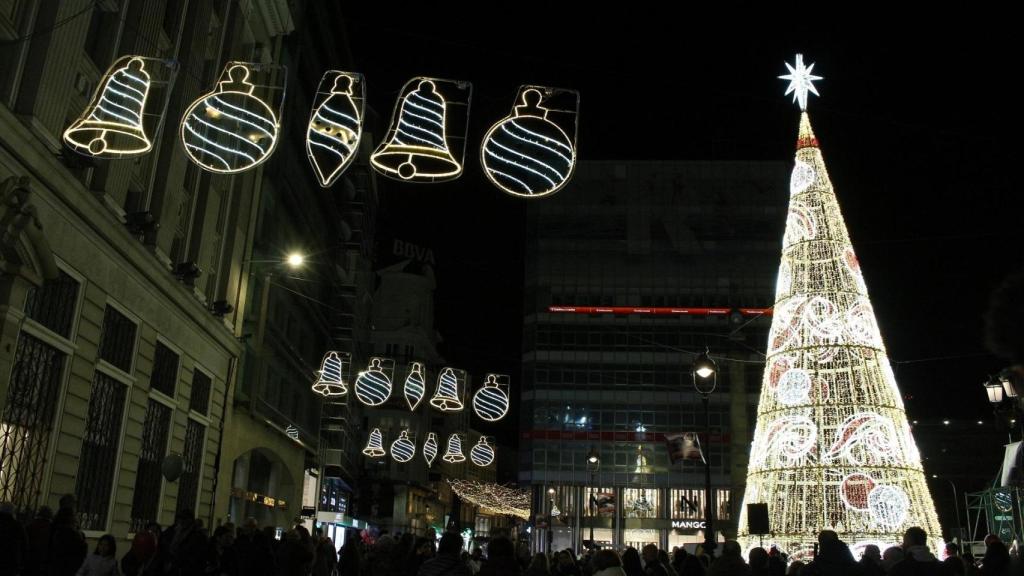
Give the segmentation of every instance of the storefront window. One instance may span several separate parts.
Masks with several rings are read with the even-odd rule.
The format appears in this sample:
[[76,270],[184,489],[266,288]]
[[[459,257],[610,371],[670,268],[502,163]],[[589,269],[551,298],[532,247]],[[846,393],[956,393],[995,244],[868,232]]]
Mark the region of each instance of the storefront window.
[[595,516],[605,518],[614,518],[616,509],[616,500],[614,488],[608,487],[584,487],[584,508],[582,512],[584,517],[591,517]]
[[637,488],[639,489],[628,489],[624,490],[624,501],[623,516],[626,518],[654,518],[659,517],[660,503],[660,491],[656,489]]

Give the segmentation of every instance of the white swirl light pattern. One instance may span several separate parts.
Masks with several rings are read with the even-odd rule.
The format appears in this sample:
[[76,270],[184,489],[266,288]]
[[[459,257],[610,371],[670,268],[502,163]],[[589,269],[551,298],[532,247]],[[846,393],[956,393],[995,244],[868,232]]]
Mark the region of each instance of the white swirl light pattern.
[[361,75],[333,70],[324,74],[318,94],[324,94],[323,101],[313,108],[307,130],[306,142],[307,154],[321,187],[329,187],[342,175],[355,156],[362,134],[363,119],[364,83]]
[[512,115],[493,125],[484,137],[481,149],[481,159],[487,178],[501,190],[511,195],[525,197],[542,197],[552,194],[560,189],[568,182],[575,165],[576,152],[574,143],[561,127],[548,119],[549,109],[542,106],[543,96],[540,90],[531,88],[523,91]]
[[431,466],[437,455],[439,447],[437,435],[433,432],[429,432],[423,446],[423,454],[428,466]]
[[410,461],[414,457],[416,449],[415,445],[409,437],[409,431],[403,430],[400,434],[399,438],[394,441],[391,445],[391,454],[394,460],[401,463],[405,463]]
[[354,384],[355,394],[359,401],[368,406],[378,406],[387,401],[391,394],[392,384],[390,377],[382,369],[382,360],[378,358],[372,358],[367,370],[360,372]]
[[[813,549],[815,532],[834,528],[845,542],[898,545],[906,528],[920,525],[929,535],[929,546],[938,549],[942,532],[872,305],[809,115],[802,113],[800,125],[772,324],[743,503],[767,503],[775,543],[796,557]],[[759,544],[759,538],[748,533],[745,504],[740,506],[737,538],[746,550]],[[872,199],[858,194],[853,200],[865,205]]]
[[509,407],[509,399],[507,394],[497,382],[497,376],[493,374],[488,374],[484,384],[474,395],[472,402],[475,414],[479,417],[487,421],[493,422],[501,420],[507,414]]
[[187,155],[192,161],[205,170],[216,173],[236,173],[251,169],[267,160],[276,146],[280,129],[277,116],[268,104],[255,95],[255,87],[249,79],[251,65],[240,63],[228,63],[216,90],[197,99],[184,114],[181,125],[181,138]]
[[404,382],[403,394],[411,412],[414,411],[422,401],[425,395],[425,369],[423,364],[419,362],[411,362],[409,372]]
[[485,437],[481,437],[476,445],[474,445],[470,452],[470,459],[473,464],[480,467],[485,467],[491,464],[495,457],[495,450],[487,441]]

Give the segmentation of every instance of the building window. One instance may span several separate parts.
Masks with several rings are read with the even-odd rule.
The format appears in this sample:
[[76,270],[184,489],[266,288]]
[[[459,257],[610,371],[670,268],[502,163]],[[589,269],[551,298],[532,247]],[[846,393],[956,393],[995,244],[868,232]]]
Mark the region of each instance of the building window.
[[638,489],[628,489],[624,490],[623,498],[624,502],[624,517],[629,518],[654,518],[659,517],[660,501],[660,491],[656,489],[650,489],[640,488]]
[[126,373],[130,373],[134,354],[137,325],[112,306],[106,305],[104,316],[99,351],[99,358],[107,362]]
[[160,392],[173,399],[174,397],[178,373],[179,363],[179,355],[161,342],[157,341],[155,349],[154,362],[151,380],[151,388]]
[[97,369],[94,376],[75,489],[78,505],[80,529],[86,530],[101,531],[106,529],[111,495],[119,451],[118,446],[120,438],[127,386]]
[[205,415],[208,413],[211,385],[211,378],[201,371],[197,369],[193,373],[193,377],[190,396],[190,410]]
[[18,341],[6,404],[0,417],[0,501],[9,501],[21,510],[32,509],[38,503],[55,415],[63,369],[66,356],[55,348],[22,331]]
[[183,471],[179,481],[179,490],[177,504],[177,512],[187,510],[196,513],[196,507],[202,461],[202,454],[205,432],[205,426],[193,419],[189,419],[186,431],[185,442],[183,453]]
[[147,523],[157,521],[161,485],[161,466],[166,453],[167,439],[172,412],[171,408],[150,398],[145,417],[141,450],[134,489],[129,532],[135,533],[144,529]]
[[57,278],[47,281],[40,287],[31,289],[28,294],[25,306],[25,313],[27,317],[37,322],[49,330],[65,338],[70,339],[78,300],[79,283],[61,270]]
[[705,497],[704,489],[672,489],[670,492],[671,496],[670,509],[670,517],[674,519],[682,519],[699,520],[705,517],[704,507]]

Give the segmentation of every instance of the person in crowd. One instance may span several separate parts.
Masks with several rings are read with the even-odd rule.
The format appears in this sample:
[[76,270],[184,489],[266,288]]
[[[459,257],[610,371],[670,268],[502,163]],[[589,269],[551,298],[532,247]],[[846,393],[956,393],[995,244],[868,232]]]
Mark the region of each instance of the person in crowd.
[[67,494],[60,499],[58,511],[51,526],[51,535],[48,549],[47,576],[73,576],[81,566],[88,553],[88,546],[84,536],[79,528],[76,510],[77,500],[73,494]]
[[101,536],[93,553],[86,558],[76,573],[76,576],[119,576],[118,564],[116,558],[116,539],[110,534],[106,534]]
[[980,576],[1008,576],[1010,573],[1011,561],[1007,547],[1000,539],[995,538],[991,543],[986,545],[986,551],[982,560],[982,564],[980,570]]
[[147,568],[156,556],[160,531],[160,525],[154,522],[148,522],[144,529],[137,532],[134,537],[130,548],[121,561],[121,571],[126,576],[140,576],[146,573]]
[[543,553],[536,553],[533,557],[529,565],[524,573],[524,576],[550,576],[549,564],[547,555]]
[[49,506],[41,506],[33,519],[25,528],[27,540],[27,557],[23,567],[23,576],[42,576],[46,574],[46,568],[48,561],[47,555],[52,526],[53,512]]
[[980,571],[973,553],[968,551],[963,553],[961,558],[964,565],[964,572],[965,576],[980,576]]
[[632,547],[628,547],[623,553],[621,557],[623,570],[624,570],[627,576],[644,576],[644,571],[638,551]]
[[235,539],[234,525],[223,525],[216,528],[208,548],[204,571],[204,575],[215,576],[235,576],[238,568],[236,554],[233,544]]
[[860,567],[861,576],[885,576],[885,570],[882,566],[882,561],[881,552],[878,545],[870,544],[865,546],[862,556],[858,563]]
[[675,570],[671,563],[668,553],[664,550],[658,549],[658,560],[660,564],[664,567],[666,571],[669,576],[680,576]]
[[271,545],[264,534],[259,529],[258,524],[255,518],[250,517],[245,519],[239,530],[234,543],[239,574],[247,576],[272,576],[276,571],[276,560],[271,549]]
[[362,572],[362,555],[361,546],[355,531],[351,531],[346,535],[345,542],[339,555],[338,570],[338,576],[359,576]]
[[479,576],[518,576],[521,572],[519,565],[515,558],[515,546],[507,537],[497,537],[491,539],[487,547],[487,560],[480,569]]
[[645,544],[641,550],[641,556],[644,563],[644,576],[670,576],[667,569],[659,557],[659,551],[656,545],[652,544]]
[[0,576],[19,576],[22,571],[28,557],[28,540],[25,529],[15,517],[15,509],[12,503],[4,502],[0,504]]
[[451,532],[445,532],[440,540],[436,556],[424,562],[420,568],[417,576],[471,576],[468,568],[461,560],[460,555],[463,545],[463,539],[461,535]]
[[822,530],[818,536],[818,551],[813,561],[808,564],[802,571],[803,576],[859,576],[860,569],[846,543],[840,540],[837,533],[831,530]]
[[192,510],[187,508],[178,511],[175,517],[175,524],[164,531],[159,538],[158,557],[157,562],[163,576],[189,576],[202,573],[205,558],[205,552],[207,548],[207,537],[201,526],[196,521]]
[[953,576],[965,576],[965,567],[962,559],[960,556],[960,551],[958,545],[954,543],[947,543],[944,549],[945,553],[945,557],[942,562],[946,568],[947,572]]
[[742,552],[739,543],[733,540],[728,540],[722,544],[722,551],[721,555],[713,561],[708,572],[709,576],[747,576],[751,573],[749,567],[742,557]]
[[789,564],[786,572],[786,576],[801,576],[803,570],[805,566],[804,562],[797,560],[795,560]]
[[622,562],[618,554],[612,550],[597,550],[593,555],[591,560],[593,571],[593,576],[626,576],[622,566]]
[[769,566],[769,556],[767,550],[761,547],[753,547],[748,554],[748,563],[750,570],[751,576],[769,576],[768,570]]
[[894,565],[900,561],[902,561],[905,555],[903,549],[897,546],[893,546],[888,548],[883,552],[881,564],[887,575],[889,573]]
[[420,537],[415,540],[412,550],[406,559],[405,576],[415,576],[423,563],[434,555],[434,546],[432,541],[424,537]]
[[927,545],[927,534],[921,527],[910,527],[904,533],[902,546],[904,553],[904,559],[894,564],[889,572],[889,576],[951,576],[946,567],[932,554]]

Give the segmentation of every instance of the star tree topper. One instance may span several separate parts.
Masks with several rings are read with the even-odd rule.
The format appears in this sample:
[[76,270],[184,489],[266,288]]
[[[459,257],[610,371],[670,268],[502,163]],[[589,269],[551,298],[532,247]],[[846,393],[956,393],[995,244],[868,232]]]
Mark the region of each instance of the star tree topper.
[[794,94],[794,102],[798,102],[801,111],[806,111],[807,105],[807,97],[808,91],[817,96],[820,96],[813,84],[814,81],[822,80],[822,77],[810,74],[813,70],[814,62],[805,67],[802,54],[796,54],[795,61],[795,66],[791,66],[787,61],[785,64],[791,74],[778,76],[780,79],[789,80],[790,82],[786,90],[785,95]]

